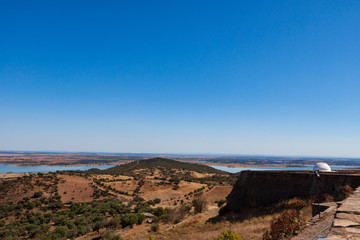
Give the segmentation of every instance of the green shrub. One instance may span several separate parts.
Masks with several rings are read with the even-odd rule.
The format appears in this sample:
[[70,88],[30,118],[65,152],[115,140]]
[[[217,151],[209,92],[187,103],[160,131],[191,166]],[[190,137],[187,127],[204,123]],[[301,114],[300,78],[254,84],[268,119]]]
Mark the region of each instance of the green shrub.
[[305,220],[301,217],[299,212],[292,212],[284,211],[278,218],[274,218],[271,222],[271,224],[270,229],[265,231],[263,235],[263,240],[280,240],[286,238],[290,236],[296,235],[299,230],[305,225]]
[[123,228],[127,226],[133,226],[133,225],[138,223],[139,219],[138,220],[138,215],[133,213],[129,213],[121,215],[121,224]]
[[195,214],[200,213],[204,211],[206,207],[206,201],[203,199],[194,199],[192,202],[192,204],[194,208],[194,212]]
[[33,196],[33,198],[38,198],[43,196],[43,192],[41,191],[37,192],[35,192]]
[[113,231],[111,230],[105,230],[107,231],[103,232],[102,237],[103,239],[108,240],[122,240],[122,238]]
[[159,224],[155,223],[154,222],[151,226],[151,231],[156,232],[160,231],[159,230]]
[[153,210],[153,214],[158,217],[162,217],[163,216],[167,213],[166,209],[165,209],[162,207],[158,207]]
[[220,207],[224,204],[225,204],[227,200],[226,199],[222,199],[215,202],[219,205],[217,206]]
[[241,238],[235,230],[235,232],[230,229],[229,230],[223,231],[219,237],[213,239],[216,240],[241,240]]

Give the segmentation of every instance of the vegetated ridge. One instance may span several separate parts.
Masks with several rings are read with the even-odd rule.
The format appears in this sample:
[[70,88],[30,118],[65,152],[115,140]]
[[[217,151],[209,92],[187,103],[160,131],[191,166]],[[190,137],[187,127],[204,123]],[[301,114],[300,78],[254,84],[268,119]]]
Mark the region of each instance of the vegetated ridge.
[[[157,168],[161,167],[169,170],[174,169],[193,171],[201,173],[227,174],[226,172],[219,170],[213,168],[208,166],[199,164],[182,162],[164,158],[157,157],[155,158],[144,160],[135,161],[130,163],[117,166],[108,169],[102,170],[98,170],[99,173],[105,174],[109,174],[114,175],[114,174],[125,175],[132,175],[133,170],[142,169],[150,169]],[[92,169],[88,171],[97,171]]]

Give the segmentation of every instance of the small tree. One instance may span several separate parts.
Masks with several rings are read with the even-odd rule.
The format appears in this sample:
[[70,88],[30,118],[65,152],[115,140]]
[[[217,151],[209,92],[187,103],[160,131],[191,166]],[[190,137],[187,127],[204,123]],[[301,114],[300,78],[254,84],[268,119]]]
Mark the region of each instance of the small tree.
[[206,207],[206,201],[203,199],[194,199],[192,202],[192,204],[194,208],[194,212],[195,214],[200,213],[204,211]]
[[129,213],[127,214],[123,214],[121,217],[121,223],[122,227],[125,227],[131,225],[129,226],[133,226],[133,225],[138,223],[138,215],[133,213]]
[[43,192],[41,191],[37,192],[35,192],[33,196],[33,198],[38,198],[43,196]]
[[158,217],[161,217],[167,213],[166,209],[165,209],[162,207],[158,207],[153,210],[153,214]]

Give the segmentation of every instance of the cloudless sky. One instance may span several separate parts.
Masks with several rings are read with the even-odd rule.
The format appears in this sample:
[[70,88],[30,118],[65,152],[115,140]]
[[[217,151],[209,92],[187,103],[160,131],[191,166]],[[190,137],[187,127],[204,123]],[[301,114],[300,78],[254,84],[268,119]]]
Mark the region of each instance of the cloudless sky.
[[360,157],[360,1],[305,1],[55,1],[14,1],[0,1],[0,150],[85,151],[151,153],[216,153]]

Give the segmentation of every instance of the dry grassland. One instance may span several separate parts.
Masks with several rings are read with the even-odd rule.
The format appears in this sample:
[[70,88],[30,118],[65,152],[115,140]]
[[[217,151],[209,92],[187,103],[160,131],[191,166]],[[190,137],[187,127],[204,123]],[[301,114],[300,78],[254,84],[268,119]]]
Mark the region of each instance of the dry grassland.
[[100,174],[95,174],[90,176],[93,178],[98,179],[106,179],[111,181],[112,180],[126,180],[133,179],[133,177],[129,176],[122,175],[112,176],[114,175]]
[[88,202],[93,200],[92,196],[94,191],[91,185],[92,181],[86,178],[78,176],[62,175],[58,175],[59,181],[60,179],[58,186],[58,191],[61,197],[62,202],[66,203],[67,202],[71,201],[78,202]]
[[159,198],[163,201],[169,201],[175,199],[184,198],[184,195],[195,190],[207,185],[193,182],[180,181],[179,185],[179,189],[175,190],[171,189],[174,187],[171,185],[160,185],[161,180],[152,180],[146,179],[144,184],[141,189],[141,192],[143,192],[142,197],[146,200],[150,200],[155,198]]
[[130,194],[133,194],[134,190],[136,189],[138,185],[138,181],[134,180],[128,180],[128,181],[110,182],[105,182],[103,183],[107,186],[110,186],[115,189],[118,190],[122,191],[127,192]]

